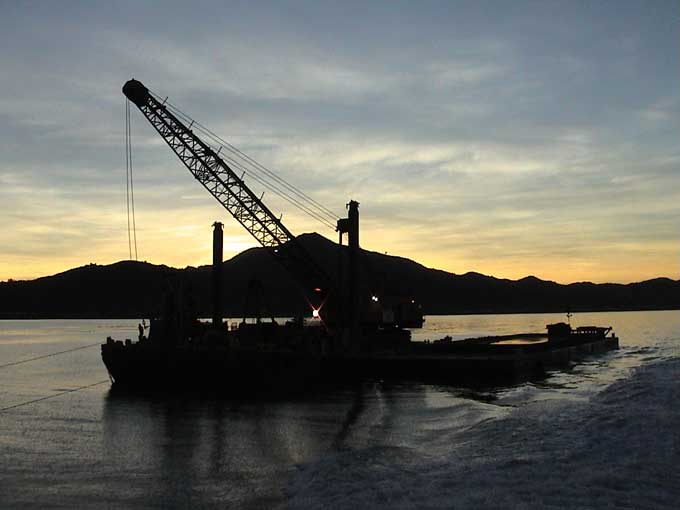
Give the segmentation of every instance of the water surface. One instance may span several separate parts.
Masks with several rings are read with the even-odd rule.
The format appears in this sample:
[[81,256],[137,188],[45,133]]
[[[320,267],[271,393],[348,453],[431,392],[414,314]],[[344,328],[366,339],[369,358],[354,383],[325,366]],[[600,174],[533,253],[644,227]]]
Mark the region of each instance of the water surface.
[[[546,379],[506,387],[477,390],[448,386],[376,383],[275,401],[229,402],[197,397],[133,398],[112,394],[97,346],[0,369],[0,409],[48,396],[58,396],[0,412],[0,508],[28,507],[203,508],[498,508],[519,507],[590,508],[675,508],[680,497],[680,410],[680,314],[674,311],[576,314],[573,325],[612,325],[621,340],[621,350],[575,363],[569,370],[551,372]],[[119,338],[135,338],[137,321],[90,320],[0,321],[0,365],[97,343],[109,335]],[[556,314],[429,316],[423,330],[414,333],[415,339],[476,336],[544,331],[545,324],[565,319]],[[63,392],[99,382],[103,383],[72,393]]]

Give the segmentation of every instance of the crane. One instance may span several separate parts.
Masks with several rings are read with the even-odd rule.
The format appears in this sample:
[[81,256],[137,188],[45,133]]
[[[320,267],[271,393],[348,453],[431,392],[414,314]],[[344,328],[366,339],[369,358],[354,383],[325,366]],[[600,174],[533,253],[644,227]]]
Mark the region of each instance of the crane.
[[[122,89],[124,94],[141,112],[191,173],[263,247],[267,248],[298,282],[305,294],[315,316],[319,316],[327,325],[336,323],[339,312],[326,304],[334,292],[335,285],[332,278],[316,262],[282,222],[245,183],[242,176],[238,175],[213,148],[196,135],[181,119],[170,111],[163,101],[159,101],[140,81],[133,79],[126,82]],[[338,220],[338,231],[352,234],[352,228],[348,232],[347,221]],[[349,322],[355,325],[358,320],[358,311],[349,312]],[[341,297],[335,296],[336,309]],[[358,206],[357,202],[350,202],[352,209]],[[358,231],[356,247],[358,251]]]

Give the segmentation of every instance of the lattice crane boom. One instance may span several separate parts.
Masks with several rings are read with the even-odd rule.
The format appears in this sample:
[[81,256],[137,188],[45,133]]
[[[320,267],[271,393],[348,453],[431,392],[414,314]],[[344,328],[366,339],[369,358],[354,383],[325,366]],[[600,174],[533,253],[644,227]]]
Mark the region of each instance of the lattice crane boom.
[[192,174],[262,246],[271,248],[273,253],[306,290],[309,298],[310,290],[322,289],[321,299],[325,300],[331,286],[331,279],[314,261],[285,226],[219,155],[178,118],[161,102],[157,100],[141,82],[133,79],[125,83],[122,91],[128,99],[133,102]]
[[284,244],[294,238],[292,234],[243,181],[216,153],[160,102],[153,97],[142,83],[136,80],[130,80],[123,86],[123,92],[139,109],[193,175],[244,227],[261,244],[266,247],[276,247]]

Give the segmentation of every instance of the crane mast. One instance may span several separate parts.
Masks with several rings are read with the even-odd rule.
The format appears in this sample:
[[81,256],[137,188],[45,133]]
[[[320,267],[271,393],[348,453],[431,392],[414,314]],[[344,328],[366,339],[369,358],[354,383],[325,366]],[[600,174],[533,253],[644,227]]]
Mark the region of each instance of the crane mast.
[[218,154],[179,119],[161,102],[157,100],[141,82],[133,79],[125,83],[122,90],[126,97],[133,102],[192,174],[262,246],[268,248],[305,290],[311,305],[318,310],[323,302],[327,299],[331,286],[331,279],[315,262],[293,235],[262,201]]

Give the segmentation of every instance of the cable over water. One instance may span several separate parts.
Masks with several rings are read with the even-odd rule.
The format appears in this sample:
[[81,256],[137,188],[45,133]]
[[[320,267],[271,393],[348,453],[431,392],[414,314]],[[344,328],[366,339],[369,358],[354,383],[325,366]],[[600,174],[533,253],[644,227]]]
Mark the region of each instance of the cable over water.
[[48,354],[26,359],[8,363],[0,365],[0,369],[12,366],[14,366],[34,361],[51,357],[72,352],[97,346],[101,346],[101,341],[96,343],[78,347],[66,350]]
[[[57,397],[69,393],[71,393],[99,385],[109,381],[109,379],[104,380],[75,388],[66,390],[50,395],[11,405],[0,409],[0,412],[2,412],[30,404]],[[0,369],[23,364],[34,361],[48,358],[98,346],[100,346],[101,342],[81,346],[66,350],[17,361],[0,365]]]
[[72,393],[79,391],[97,386],[105,383],[110,382],[108,378],[97,382],[75,388],[70,389],[66,390],[50,395],[34,399],[16,404],[12,405],[2,408],[0,408],[0,412],[3,412],[20,407],[61,396],[65,394]]

